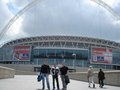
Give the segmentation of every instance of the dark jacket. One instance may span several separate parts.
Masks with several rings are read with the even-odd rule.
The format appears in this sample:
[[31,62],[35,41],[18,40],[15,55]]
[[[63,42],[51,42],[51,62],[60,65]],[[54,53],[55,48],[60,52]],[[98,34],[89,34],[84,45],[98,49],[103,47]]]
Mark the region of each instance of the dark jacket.
[[103,71],[99,71],[98,76],[99,79],[105,79],[105,75]]
[[50,74],[50,69],[49,65],[43,64],[41,67],[41,68],[40,72],[44,74]]
[[68,70],[68,67],[64,66],[60,68],[60,71],[61,75],[66,75]]

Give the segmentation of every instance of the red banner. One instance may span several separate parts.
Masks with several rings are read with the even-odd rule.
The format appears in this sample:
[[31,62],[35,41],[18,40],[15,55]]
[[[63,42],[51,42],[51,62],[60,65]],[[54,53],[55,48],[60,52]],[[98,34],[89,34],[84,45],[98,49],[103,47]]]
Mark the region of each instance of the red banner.
[[112,49],[104,48],[92,48],[92,58],[91,63],[97,63],[108,64],[112,64]]
[[20,60],[23,61],[30,60],[30,56],[31,48],[30,46],[24,46],[20,45],[22,46],[15,46],[14,49],[14,59]]

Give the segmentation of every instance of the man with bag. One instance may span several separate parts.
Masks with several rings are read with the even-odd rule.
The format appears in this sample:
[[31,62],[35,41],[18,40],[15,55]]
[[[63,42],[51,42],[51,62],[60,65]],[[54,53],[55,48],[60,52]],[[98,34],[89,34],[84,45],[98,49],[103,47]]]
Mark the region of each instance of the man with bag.
[[50,72],[50,68],[48,64],[47,63],[47,58],[46,60],[45,58],[44,63],[41,67],[40,74],[41,72],[42,78],[42,83],[43,87],[42,90],[46,89],[45,88],[45,78],[46,80],[48,90],[50,90],[49,77]]
[[104,82],[103,82],[105,78],[105,75],[103,71],[101,70],[103,69],[99,69],[98,78],[100,87],[99,85],[99,87],[103,88],[104,84]]
[[63,64],[65,63],[62,63],[62,67],[60,68],[61,76],[62,83],[63,85],[63,89],[61,90],[67,90],[67,84],[70,82],[67,81],[66,83],[67,78],[69,80],[67,73],[68,73],[68,67]]

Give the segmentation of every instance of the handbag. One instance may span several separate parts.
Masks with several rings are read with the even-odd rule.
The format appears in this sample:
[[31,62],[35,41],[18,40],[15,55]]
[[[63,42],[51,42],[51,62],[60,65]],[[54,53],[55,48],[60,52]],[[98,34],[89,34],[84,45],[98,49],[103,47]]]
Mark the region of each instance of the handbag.
[[105,76],[102,78],[105,79]]
[[43,77],[40,73],[37,78],[37,81],[40,82],[43,78]]
[[69,82],[70,84],[70,80],[68,75],[65,76],[65,80],[66,86]]

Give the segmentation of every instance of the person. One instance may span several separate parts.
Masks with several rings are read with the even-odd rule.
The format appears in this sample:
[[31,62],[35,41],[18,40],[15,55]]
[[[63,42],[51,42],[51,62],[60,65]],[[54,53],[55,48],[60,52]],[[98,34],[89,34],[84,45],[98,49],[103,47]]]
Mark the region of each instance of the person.
[[94,72],[92,66],[89,66],[89,68],[87,74],[88,81],[89,85],[88,87],[91,87],[91,82],[93,86],[93,88],[95,88],[95,84],[93,78],[94,80]]
[[67,83],[65,81],[65,76],[67,76],[68,71],[68,67],[64,65],[66,64],[62,63],[62,67],[60,69],[61,77],[63,88],[62,90],[67,90]]
[[47,63],[47,58],[46,60],[45,58],[44,63],[41,67],[41,68],[40,72],[43,77],[42,82],[42,87],[43,85],[42,90],[46,89],[45,88],[45,78],[46,80],[48,90],[50,90],[49,77],[50,71],[50,67]]
[[55,63],[54,65],[51,69],[51,73],[53,81],[53,90],[55,90],[55,81],[56,79],[57,89],[58,90],[60,90],[59,86],[59,82],[58,77],[60,73],[59,67],[55,66],[57,65]]
[[105,75],[102,69],[99,69],[98,78],[100,87],[99,85],[99,87],[103,88],[104,84],[104,82],[103,82],[105,78]]

